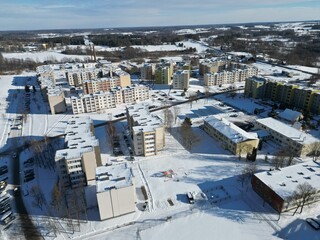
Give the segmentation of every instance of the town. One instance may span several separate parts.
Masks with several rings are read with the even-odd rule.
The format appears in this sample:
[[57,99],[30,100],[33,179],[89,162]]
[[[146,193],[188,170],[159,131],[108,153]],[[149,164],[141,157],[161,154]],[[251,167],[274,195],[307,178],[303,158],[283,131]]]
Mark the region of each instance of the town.
[[[320,221],[320,69],[319,54],[316,60],[289,58],[293,48],[308,39],[319,46],[320,35],[319,22],[296,22],[271,24],[176,28],[150,31],[123,29],[107,31],[106,36],[93,32],[66,33],[52,32],[33,32],[32,40],[23,40],[18,44],[5,42],[6,33],[0,40],[1,88],[0,111],[1,115],[0,164],[0,239],[212,239],[213,234],[218,239],[319,239]],[[149,39],[150,45],[132,44],[128,47],[106,46],[102,42],[128,39]],[[290,52],[286,58],[269,50],[278,47]],[[173,40],[152,45],[152,38],[166,38]],[[226,38],[234,30],[237,38]]]

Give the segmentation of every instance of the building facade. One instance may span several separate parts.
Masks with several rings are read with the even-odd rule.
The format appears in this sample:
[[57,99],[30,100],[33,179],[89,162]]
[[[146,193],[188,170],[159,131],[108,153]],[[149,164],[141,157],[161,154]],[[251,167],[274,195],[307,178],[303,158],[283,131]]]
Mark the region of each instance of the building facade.
[[285,147],[289,147],[294,155],[299,157],[309,155],[312,151],[312,145],[320,140],[304,132],[298,130],[284,123],[273,118],[269,117],[270,118],[257,119],[255,123],[255,127],[259,129],[267,131],[271,136],[272,139],[279,144]]
[[309,200],[306,204],[312,203],[320,200],[320,180],[319,182],[320,168],[319,164],[313,161],[309,161],[304,163],[294,165],[283,168],[280,170],[276,170],[258,173],[254,174],[251,181],[252,187],[257,194],[272,207],[279,213],[291,210],[297,206],[295,202],[296,201],[292,201],[292,197],[297,189],[297,186],[300,184],[308,183],[316,190],[315,194],[311,196]]
[[165,144],[165,127],[162,121],[158,116],[154,115],[149,112],[148,104],[135,104],[137,105],[128,106],[126,109],[128,124],[130,131],[134,147],[134,151],[136,155],[148,156],[155,155],[164,148]]
[[131,169],[125,163],[120,165],[108,166],[101,166],[96,168],[96,193],[100,217],[100,220],[104,220],[120,216],[126,214],[130,213],[135,212],[136,206],[136,197],[135,190],[134,177]]
[[177,89],[182,90],[187,89],[189,88],[190,72],[191,71],[185,70],[183,71],[178,71],[173,74],[173,80],[172,85],[173,89]]
[[213,115],[208,117],[204,121],[204,129],[208,135],[216,139],[220,142],[224,149],[226,149],[236,155],[251,154],[254,148],[257,149],[259,142],[259,140],[256,134],[249,133],[243,130],[234,124],[230,122],[223,118],[219,118]]
[[65,144],[66,148],[56,151],[55,157],[56,167],[59,177],[59,182],[65,187],[70,187],[74,188],[87,185],[89,181],[93,181],[95,178],[95,168],[102,165],[99,145],[99,141],[94,136],[94,130],[92,120],[88,117],[72,117],[68,120],[65,132]]

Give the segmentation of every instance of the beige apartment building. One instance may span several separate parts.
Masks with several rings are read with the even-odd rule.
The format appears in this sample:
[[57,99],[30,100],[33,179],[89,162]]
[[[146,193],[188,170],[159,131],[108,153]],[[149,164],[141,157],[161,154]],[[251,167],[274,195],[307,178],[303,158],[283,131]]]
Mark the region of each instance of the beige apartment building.
[[102,166],[96,168],[96,192],[98,207],[99,208],[100,220],[108,219],[120,216],[126,214],[130,213],[135,212],[136,208],[136,198],[134,178],[132,171],[125,163],[120,165]]
[[207,59],[199,63],[199,74],[202,76],[206,74],[207,73],[214,73],[222,71],[225,67],[225,66],[228,62],[229,61],[221,60],[215,60],[217,59],[212,60]]
[[248,153],[252,153],[254,148],[258,148],[259,140],[255,133],[249,133],[240,128],[234,124],[223,118],[212,115],[208,117],[204,120],[204,130],[212,137],[218,140],[224,148],[236,155],[243,155]]
[[99,141],[95,138],[92,120],[88,117],[77,117],[73,116],[68,120],[65,132],[65,144],[66,148],[56,151],[55,158],[57,171],[59,175],[59,182],[65,187],[70,187],[74,188],[86,185],[91,181],[95,179],[95,168],[102,165],[99,145]]
[[255,127],[259,129],[267,131],[270,135],[273,140],[284,147],[289,147],[293,154],[298,157],[307,155],[312,152],[312,147],[311,147],[314,143],[320,140],[304,132],[298,130],[284,123],[273,118],[269,117],[270,118],[257,119],[255,123]]
[[117,87],[121,85],[120,78],[116,77],[112,77],[114,78],[101,78],[93,80],[87,80],[82,83],[84,94],[90,94],[99,92],[104,91],[109,91],[113,88]]
[[128,124],[130,131],[134,147],[134,151],[136,155],[148,156],[155,155],[164,148],[165,144],[165,127],[161,119],[157,116],[150,113],[148,106],[148,104],[135,104],[137,105],[128,106],[126,109]]
[[181,71],[178,71],[173,74],[173,80],[172,85],[173,89],[177,89],[182,90],[187,89],[189,88],[190,72],[191,71],[185,70]]
[[66,71],[66,77],[70,86],[73,86],[78,87],[83,85],[81,84],[85,81],[93,79],[97,79],[99,76],[100,70],[96,68],[82,68],[78,69],[70,70]]
[[234,67],[238,67],[239,68],[235,69],[233,67],[229,70],[225,70],[218,72],[212,72],[204,74],[204,85],[207,86],[218,86],[224,84],[230,84],[238,82],[242,82],[246,80],[246,78],[248,78],[254,76],[258,74],[258,70],[257,68],[253,66],[248,66],[243,64],[241,65],[234,65]]

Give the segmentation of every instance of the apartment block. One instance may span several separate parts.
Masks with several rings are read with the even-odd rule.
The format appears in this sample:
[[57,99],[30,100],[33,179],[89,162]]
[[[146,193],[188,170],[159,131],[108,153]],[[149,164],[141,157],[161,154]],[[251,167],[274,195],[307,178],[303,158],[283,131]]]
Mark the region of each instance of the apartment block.
[[116,77],[111,77],[113,78],[101,78],[93,80],[87,80],[82,83],[84,94],[89,94],[96,93],[102,91],[109,91],[113,88],[120,86],[120,78]]
[[153,64],[146,64],[146,63],[142,65],[140,69],[141,79],[141,80],[145,80],[149,81],[154,80],[155,70],[155,65]]
[[137,105],[128,106],[126,109],[128,124],[130,130],[133,143],[134,147],[134,151],[136,155],[149,156],[158,154],[156,153],[163,149],[165,145],[165,127],[163,123],[162,119],[155,115],[150,113],[148,106],[148,104],[135,104]]
[[224,65],[225,70],[224,70],[217,72],[212,72],[204,74],[204,85],[207,86],[213,86],[225,84],[231,84],[237,82],[241,82],[246,80],[246,78],[254,76],[258,74],[258,70],[256,67],[244,65],[244,64],[238,65],[240,64],[233,64],[232,67],[228,68],[227,65]]
[[270,118],[257,119],[255,123],[255,127],[268,132],[273,140],[279,144],[285,147],[289,147],[294,155],[298,157],[307,155],[312,152],[312,147],[311,149],[312,144],[320,140],[304,132],[298,130],[284,123],[273,118],[269,117]]
[[65,132],[65,149],[58,150],[55,155],[56,167],[59,176],[59,180],[62,185],[66,187],[70,187],[74,188],[87,185],[89,181],[95,180],[95,168],[102,165],[99,145],[99,141],[95,138],[92,120],[88,117],[77,117],[73,116],[68,120]]
[[310,112],[314,114],[320,114],[320,101],[319,90],[312,89],[287,83],[279,82],[259,77],[252,77],[246,79],[245,90],[245,96],[255,98],[260,98],[269,99],[283,104],[288,107],[292,108],[296,108],[301,111]]
[[182,90],[190,88],[189,87],[190,72],[189,70],[186,70],[182,71],[178,71],[173,74],[173,81],[172,83],[173,89],[178,89]]
[[257,77],[258,76],[254,76],[246,79],[245,87],[245,91],[244,94],[249,97],[256,98],[264,98],[266,83],[265,85],[266,80],[265,78]]
[[120,216],[126,214],[130,213],[135,212],[136,204],[136,196],[135,191],[134,176],[131,169],[125,163],[120,165],[106,166],[101,166],[96,168],[96,193],[100,217],[100,220],[108,219]]
[[227,61],[218,59],[218,60],[216,59],[210,60],[207,59],[199,63],[199,73],[202,77],[203,76],[207,73],[214,73],[222,71],[224,67],[227,63]]
[[87,94],[75,95],[71,97],[71,105],[73,114],[78,114],[82,113],[95,112],[105,109],[114,108],[119,104],[126,103],[128,104],[146,100],[150,98],[150,93],[148,87],[143,85],[134,85],[131,87],[124,87],[126,88],[117,87],[112,89],[108,92],[99,92],[91,94]]
[[238,154],[242,155],[243,154],[252,153],[253,149],[258,147],[259,141],[258,136],[254,133],[249,133],[243,130],[234,124],[223,118],[212,115],[208,117],[204,120],[204,130],[212,137],[218,140],[224,148],[228,150],[234,154]]
[[66,77],[70,86],[74,86],[77,87],[82,86],[82,84],[83,82],[88,80],[97,79],[100,75],[101,74],[99,69],[93,68],[82,68],[78,69],[70,70],[66,71]]

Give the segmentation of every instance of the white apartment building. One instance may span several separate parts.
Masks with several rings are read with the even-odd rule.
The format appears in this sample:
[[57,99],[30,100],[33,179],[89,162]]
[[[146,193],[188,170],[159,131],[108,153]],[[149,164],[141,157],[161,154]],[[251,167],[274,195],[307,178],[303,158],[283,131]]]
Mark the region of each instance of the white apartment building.
[[94,136],[92,120],[88,117],[74,117],[69,118],[65,132],[65,142],[66,148],[61,150],[56,151],[55,158],[57,171],[59,175],[59,180],[62,185],[66,187],[70,187],[74,188],[86,185],[91,181],[95,179],[95,168],[102,165],[100,153],[99,142]]
[[284,123],[273,118],[269,117],[270,118],[256,119],[255,126],[260,129],[267,131],[270,135],[273,140],[279,144],[286,147],[290,147],[291,151],[296,156],[304,156],[312,152],[312,147],[311,149],[312,144],[320,140],[304,132],[298,130]]
[[148,87],[143,85],[135,85],[131,87],[120,88],[122,87],[113,88],[110,92],[101,92],[90,94],[74,96],[71,97],[71,105],[73,114],[76,114],[99,111],[104,109],[115,108],[118,104],[127,103],[134,103],[138,101],[142,101],[146,100],[150,98],[150,93]]
[[189,87],[190,71],[186,70],[182,71],[178,71],[173,74],[173,81],[172,83],[173,89],[177,89],[181,90],[188,89]]
[[131,169],[125,164],[118,165],[106,166],[101,166],[96,168],[96,192],[98,207],[99,209],[100,219],[103,220],[119,216],[130,213],[135,212],[136,202],[135,186],[134,181],[134,176]]
[[148,104],[135,104],[137,105],[128,106],[126,109],[128,123],[132,138],[134,147],[134,151],[136,155],[140,155],[147,156],[156,155],[158,151],[162,149],[165,145],[165,127],[162,121],[158,116],[154,115],[149,112]]

